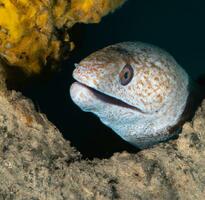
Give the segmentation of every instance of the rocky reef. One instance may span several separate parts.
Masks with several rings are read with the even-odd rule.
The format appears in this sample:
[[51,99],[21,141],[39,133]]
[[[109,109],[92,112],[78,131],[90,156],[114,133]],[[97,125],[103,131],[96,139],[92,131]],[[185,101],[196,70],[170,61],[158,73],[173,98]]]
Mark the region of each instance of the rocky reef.
[[63,58],[63,48],[69,53],[75,47],[69,36],[69,30],[76,23],[96,23],[100,21],[101,17],[115,9],[125,1],[121,0],[32,0],[0,0],[0,54],[2,63],[0,65],[0,199],[7,200],[83,200],[109,200],[113,199],[132,200],[162,199],[171,200],[185,199],[203,200],[205,195],[205,99],[201,104],[191,121],[185,123],[178,139],[163,143],[137,153],[119,152],[107,159],[95,158],[91,160],[83,158],[80,152],[65,139],[55,125],[51,123],[43,113],[37,111],[31,100],[14,90],[8,90],[6,83],[7,76],[4,64],[17,67],[28,74],[38,74],[50,59],[52,63]]
[[124,2],[124,0],[43,0],[0,0],[0,55],[7,64],[17,67],[21,69],[28,74],[32,74],[39,73],[49,60],[51,65],[63,57],[66,49],[66,56],[75,47],[69,36],[69,31],[74,24],[79,23],[96,23],[100,21],[101,17],[114,10]]
[[110,159],[103,159],[83,160],[81,154],[64,139],[58,129],[47,119],[45,115],[36,111],[32,102],[16,91],[8,91],[4,82],[4,68],[1,66],[0,108],[0,199],[13,200],[25,200],[29,199],[42,200],[62,200],[67,199],[71,200],[94,199],[100,200],[117,199],[137,199],[141,200],[152,199],[168,199],[172,200],[179,199],[196,199],[194,200],[204,199],[205,193],[205,170],[204,166],[205,160],[205,101],[203,101],[191,122],[185,123],[182,131],[178,139],[165,143],[160,144],[150,149],[144,150],[135,154],[124,152],[114,154]]

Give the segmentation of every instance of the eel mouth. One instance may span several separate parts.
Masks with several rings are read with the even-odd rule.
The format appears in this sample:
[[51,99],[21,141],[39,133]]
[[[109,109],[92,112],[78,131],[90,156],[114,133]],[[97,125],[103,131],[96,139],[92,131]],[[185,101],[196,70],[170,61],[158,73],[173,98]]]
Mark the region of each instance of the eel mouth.
[[134,106],[128,104],[123,101],[109,95],[105,94],[104,93],[97,90],[81,82],[77,81],[75,82],[80,85],[81,85],[81,86],[86,88],[91,92],[93,93],[96,98],[105,103],[118,106],[121,107],[134,110],[141,113],[146,114],[145,112],[144,112],[140,109]]

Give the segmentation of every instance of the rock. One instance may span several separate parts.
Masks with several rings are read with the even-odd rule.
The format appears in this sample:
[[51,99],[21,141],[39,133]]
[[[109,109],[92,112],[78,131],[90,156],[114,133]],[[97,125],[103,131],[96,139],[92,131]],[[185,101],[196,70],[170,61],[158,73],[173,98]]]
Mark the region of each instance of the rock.
[[184,124],[183,129],[178,139],[157,145],[150,149],[144,150],[135,154],[131,154],[126,152],[116,153],[109,159],[103,159],[83,160],[80,153],[65,140],[57,128],[48,120],[44,114],[36,111],[31,101],[15,91],[8,91],[5,86],[2,78],[0,94],[0,199],[9,200],[26,200],[30,199],[35,200],[80,200],[84,199],[89,200],[93,199],[100,200],[117,199],[128,200],[168,199],[173,200],[178,199],[195,200],[204,199],[205,195],[205,99],[202,103],[195,115],[192,121]]

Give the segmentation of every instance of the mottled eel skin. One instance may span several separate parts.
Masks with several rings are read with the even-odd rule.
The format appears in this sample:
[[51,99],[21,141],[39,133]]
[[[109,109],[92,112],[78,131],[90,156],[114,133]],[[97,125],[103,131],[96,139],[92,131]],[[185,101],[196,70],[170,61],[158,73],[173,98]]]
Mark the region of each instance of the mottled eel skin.
[[77,64],[73,74],[74,79],[78,82],[73,83],[70,89],[70,94],[73,101],[84,111],[93,113],[98,116],[103,123],[115,131],[120,137],[139,148],[147,148],[159,142],[164,141],[172,137],[177,133],[177,129],[191,114],[190,109],[193,105],[189,99],[190,95],[193,96],[189,77],[172,56],[165,51],[155,46],[139,42],[125,42],[109,46],[92,54]]

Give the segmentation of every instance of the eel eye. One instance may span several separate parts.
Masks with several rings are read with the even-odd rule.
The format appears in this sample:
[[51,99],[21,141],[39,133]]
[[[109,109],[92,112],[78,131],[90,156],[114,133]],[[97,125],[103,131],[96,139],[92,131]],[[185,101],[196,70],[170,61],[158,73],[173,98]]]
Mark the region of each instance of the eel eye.
[[121,85],[125,86],[126,85],[132,80],[134,73],[132,66],[130,64],[126,64],[122,70],[119,75]]

